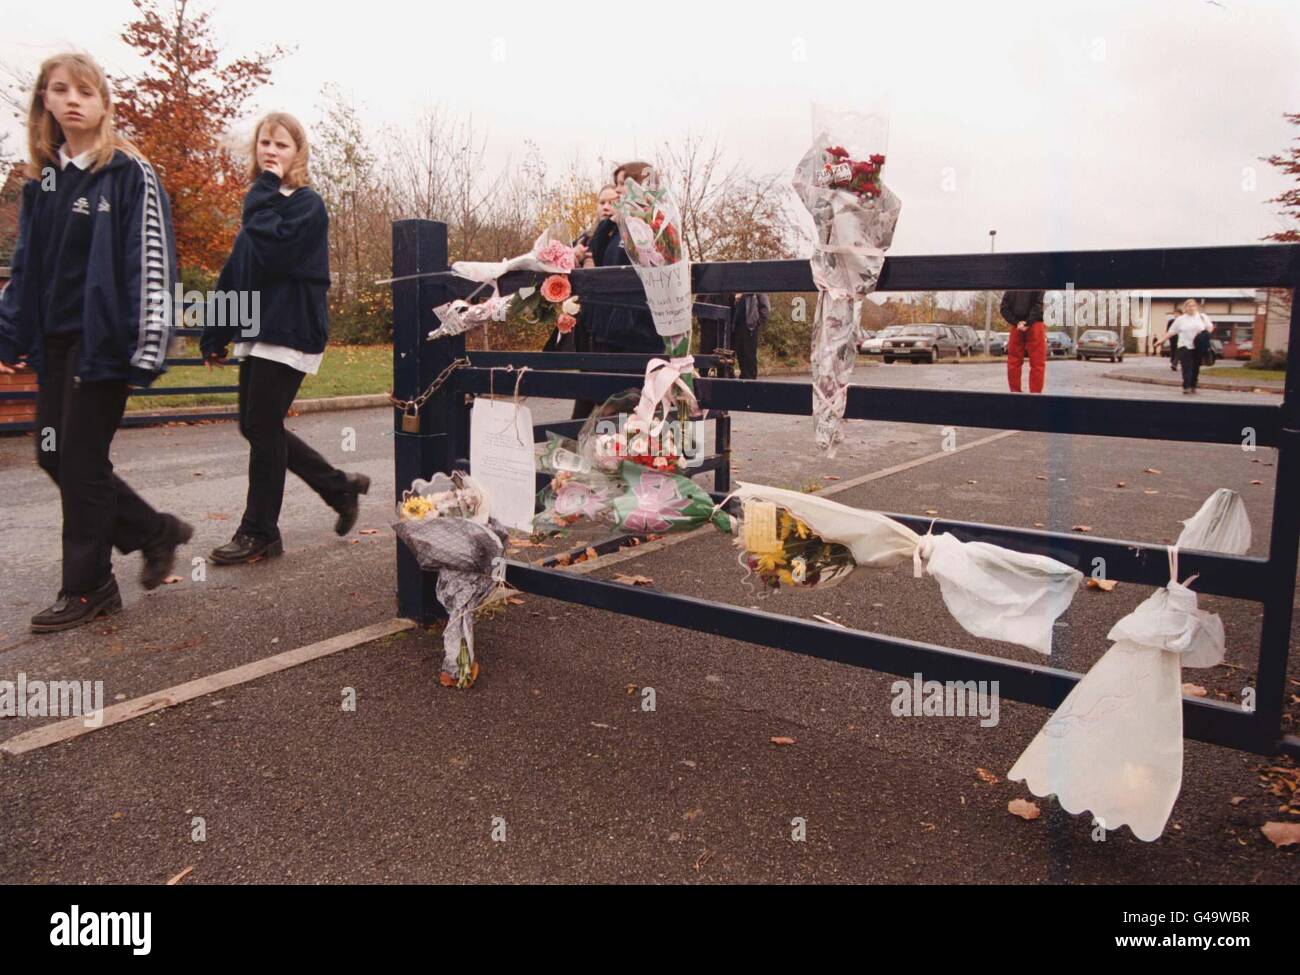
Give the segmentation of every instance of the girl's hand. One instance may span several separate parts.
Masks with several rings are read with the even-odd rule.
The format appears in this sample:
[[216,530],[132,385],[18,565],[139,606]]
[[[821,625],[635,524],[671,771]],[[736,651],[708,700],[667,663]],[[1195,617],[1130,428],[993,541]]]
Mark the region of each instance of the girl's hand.
[[0,374],[14,374],[21,370],[27,368],[27,362],[20,360],[11,365],[0,361]]
[[227,356],[223,355],[220,356],[212,355],[205,358],[205,366],[207,370],[211,371],[214,366],[221,367],[227,365]]
[[268,160],[263,167],[264,171],[272,172],[278,177],[283,178],[283,170],[278,160]]

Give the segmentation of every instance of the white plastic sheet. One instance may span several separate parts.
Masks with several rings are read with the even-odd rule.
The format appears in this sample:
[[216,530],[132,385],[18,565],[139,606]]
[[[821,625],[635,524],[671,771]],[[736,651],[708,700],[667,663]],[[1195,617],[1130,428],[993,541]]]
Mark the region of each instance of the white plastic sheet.
[[[1107,636],[1114,644],[1074,688],[1010,770],[1008,779],[1023,782],[1038,797],[1054,795],[1068,813],[1088,811],[1108,831],[1127,824],[1138,839],[1154,842],[1162,833],[1181,788],[1183,757],[1182,667],[1213,667],[1224,660],[1224,628],[1218,616],[1198,608],[1196,593],[1177,581],[1177,546],[1170,550],[1170,582],[1116,623]],[[1187,523],[1180,541],[1192,540],[1198,549],[1244,555],[1249,546],[1250,526],[1240,496],[1220,488]]]
[[968,632],[979,637],[1015,643],[1049,655],[1053,623],[1069,605],[1083,577],[1076,569],[1044,556],[1027,554],[980,542],[962,542],[950,534],[922,536],[879,512],[853,508],[819,497],[798,492],[741,482],[735,494],[743,500],[767,500],[790,511],[825,541],[848,546],[858,567],[884,568],[911,560],[917,577],[927,573],[938,581],[944,602],[954,619]]

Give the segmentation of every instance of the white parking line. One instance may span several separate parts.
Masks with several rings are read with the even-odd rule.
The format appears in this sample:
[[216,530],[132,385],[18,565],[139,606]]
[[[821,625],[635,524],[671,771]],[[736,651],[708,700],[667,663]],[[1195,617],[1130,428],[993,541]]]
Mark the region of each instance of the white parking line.
[[278,672],[415,627],[412,620],[395,618],[219,672],[105,708],[102,724],[87,728],[84,717],[76,717],[44,725],[18,734],[0,744],[0,753],[13,756],[70,740],[95,731],[173,706],[186,701]]

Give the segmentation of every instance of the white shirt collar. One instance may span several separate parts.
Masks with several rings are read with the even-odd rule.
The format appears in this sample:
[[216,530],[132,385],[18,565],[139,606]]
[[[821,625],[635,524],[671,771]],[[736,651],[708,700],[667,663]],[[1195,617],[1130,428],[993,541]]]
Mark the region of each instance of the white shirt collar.
[[89,168],[94,154],[94,150],[88,150],[74,157],[68,155],[66,144],[60,146],[59,151],[59,155],[60,169],[65,169],[69,163],[73,164],[79,169],[84,171]]

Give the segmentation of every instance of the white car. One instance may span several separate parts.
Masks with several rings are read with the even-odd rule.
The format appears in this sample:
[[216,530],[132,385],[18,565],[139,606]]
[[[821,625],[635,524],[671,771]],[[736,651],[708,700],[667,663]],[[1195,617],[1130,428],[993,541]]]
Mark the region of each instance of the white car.
[[876,332],[873,337],[869,338],[860,345],[859,352],[865,355],[882,355],[882,342],[891,336],[899,334],[904,330],[906,326],[889,326]]

